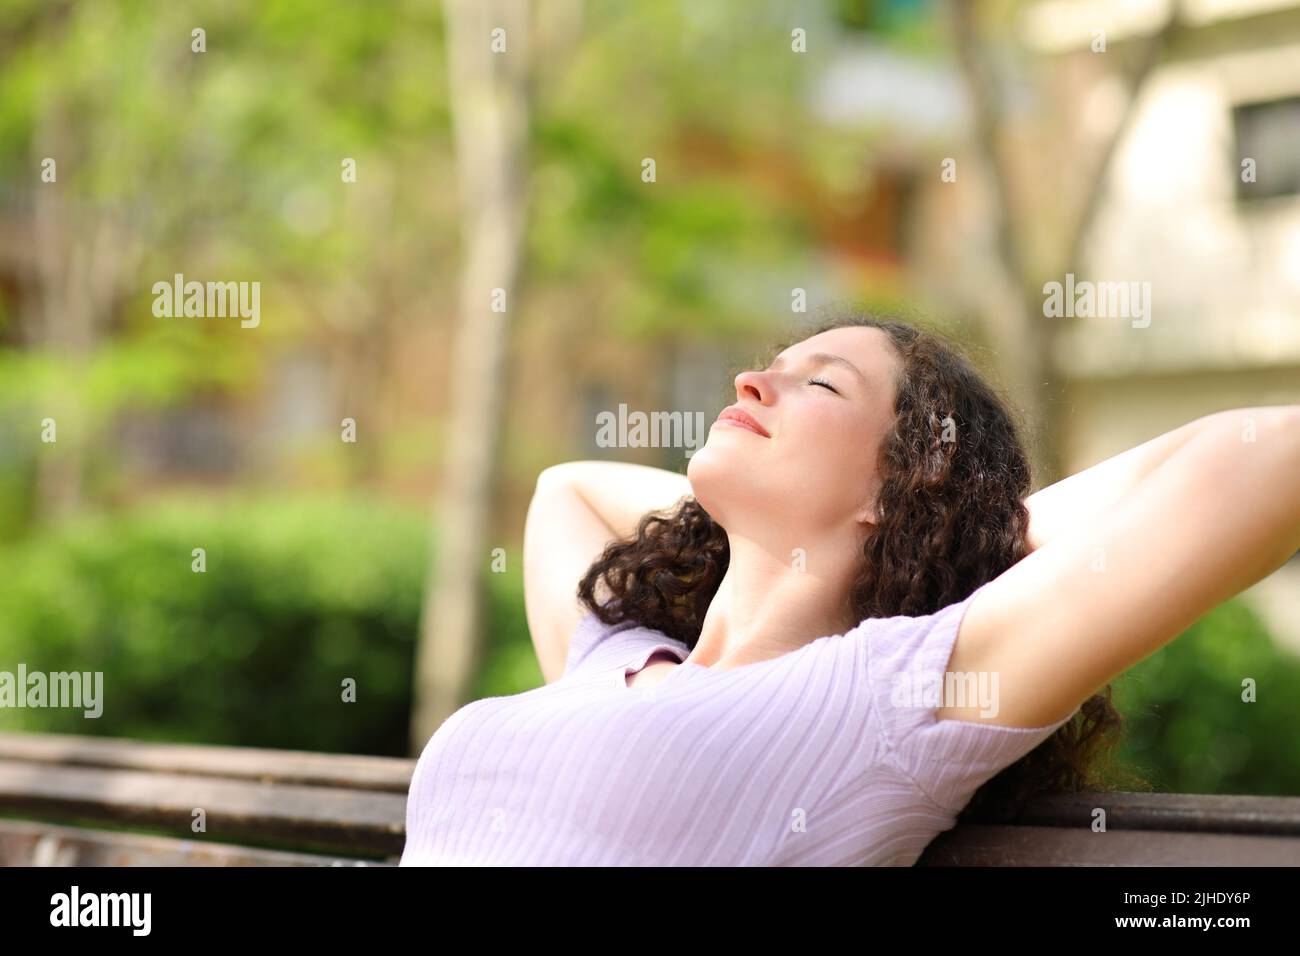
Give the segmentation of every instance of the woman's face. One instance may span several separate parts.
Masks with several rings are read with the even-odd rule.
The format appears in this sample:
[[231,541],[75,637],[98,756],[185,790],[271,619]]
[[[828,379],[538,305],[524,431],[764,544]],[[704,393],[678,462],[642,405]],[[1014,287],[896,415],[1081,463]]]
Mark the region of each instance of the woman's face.
[[706,443],[690,459],[687,472],[696,499],[723,528],[757,536],[777,522],[797,539],[802,534],[813,538],[874,519],[873,504],[880,488],[876,455],[894,420],[895,377],[902,365],[885,333],[872,327],[844,327],[817,334],[784,350],[766,370],[744,371],[735,378],[736,402],[728,408],[746,412],[768,435],[718,419],[710,429]]

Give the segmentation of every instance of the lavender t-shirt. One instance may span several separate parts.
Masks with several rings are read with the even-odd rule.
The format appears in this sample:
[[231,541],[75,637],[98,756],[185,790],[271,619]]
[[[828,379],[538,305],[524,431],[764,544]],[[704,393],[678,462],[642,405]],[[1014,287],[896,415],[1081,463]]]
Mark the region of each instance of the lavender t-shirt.
[[626,686],[626,675],[639,671],[654,653],[667,651],[682,661],[691,649],[662,633],[626,622],[608,627],[588,612],[572,636],[564,674],[553,682],[520,694],[476,700],[451,715],[427,743],[413,773],[406,811],[406,843],[399,865],[716,865],[912,865],[932,838],[949,828],[979,786],[1050,736],[1074,714],[1044,727],[1020,728],[935,718],[934,710],[961,619],[980,589],[931,615],[866,619],[845,634],[822,637],[784,656],[723,671],[687,663],[645,688]]

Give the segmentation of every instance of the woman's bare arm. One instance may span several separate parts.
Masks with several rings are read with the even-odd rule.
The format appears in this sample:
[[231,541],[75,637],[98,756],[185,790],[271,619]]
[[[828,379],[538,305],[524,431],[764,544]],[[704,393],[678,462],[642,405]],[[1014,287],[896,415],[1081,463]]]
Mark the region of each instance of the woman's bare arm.
[[959,636],[965,662],[999,675],[1000,713],[994,722],[1010,726],[1042,726],[1071,712],[1099,688],[1170,641],[1207,612],[1278,568],[1300,548],[1300,405],[1241,408],[1207,416],[1184,442],[1105,508],[1071,522],[1037,550],[992,581],[968,609]]
[[650,511],[673,507],[681,497],[692,494],[690,482],[684,474],[637,464],[589,460],[561,463],[546,470],[571,486],[610,530],[612,536],[620,539],[630,537],[641,517]]
[[1069,529],[1083,527],[1116,504],[1171,455],[1204,429],[1211,416],[1206,416],[1162,434],[1031,494],[1025,501],[1030,514],[1029,542],[1034,551]]
[[572,461],[545,468],[539,476],[527,514],[524,535],[524,576],[526,617],[543,675],[548,683],[562,675],[571,636],[585,612],[576,595],[578,581],[611,540],[629,538],[643,514],[670,506],[692,491],[686,476],[640,465],[599,461]]

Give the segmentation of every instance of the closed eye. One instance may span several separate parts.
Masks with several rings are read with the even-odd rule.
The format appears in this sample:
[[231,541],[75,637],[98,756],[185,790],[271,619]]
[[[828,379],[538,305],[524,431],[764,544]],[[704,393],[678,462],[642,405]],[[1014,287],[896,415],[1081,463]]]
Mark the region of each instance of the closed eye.
[[813,385],[819,385],[824,387],[837,394],[839,394],[837,390],[826,380],[814,377],[809,379],[806,384]]

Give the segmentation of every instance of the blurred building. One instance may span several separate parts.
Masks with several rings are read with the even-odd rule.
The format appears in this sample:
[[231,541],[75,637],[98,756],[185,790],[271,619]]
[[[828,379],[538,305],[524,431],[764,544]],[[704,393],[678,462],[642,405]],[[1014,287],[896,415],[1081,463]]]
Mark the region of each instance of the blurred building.
[[[1055,360],[1068,377],[1067,401],[1071,412],[1067,459],[1081,468],[1199,415],[1233,407],[1300,402],[1300,4],[1263,0],[1182,0],[1183,27],[1140,89],[1127,128],[1119,141],[1083,253],[1088,278],[1107,281],[1144,280],[1152,283],[1151,323],[1142,329],[1118,319],[1086,319],[1057,339]],[[1081,112],[1088,106],[1113,123],[1128,103],[1100,60],[1144,39],[1168,17],[1168,2],[1050,1],[1031,6],[1022,23],[1024,41],[1080,81],[1057,108]],[[1277,636],[1300,650],[1300,560],[1295,559],[1249,593]],[[1105,28],[1107,54],[1093,52],[1095,31]]]
[[[1273,0],[1182,0],[1181,21],[1131,103],[1123,79],[1170,16],[1169,0],[1046,0],[1026,6],[1014,31],[985,30],[1001,107],[1000,144],[1011,172],[1012,199],[1033,267],[1043,265],[1042,245],[1063,246],[1108,140],[1120,129],[1088,232],[1081,237],[1077,280],[1150,283],[1149,325],[1106,316],[1061,323],[1052,348],[1067,417],[1059,439],[1066,471],[1075,472],[1202,415],[1233,407],[1300,402],[1300,4]],[[863,215],[875,225],[863,235],[890,237],[896,256],[876,258],[876,265],[892,270],[924,312],[966,322],[975,303],[989,302],[1000,266],[990,214],[995,199],[974,167],[971,92],[951,56],[901,53],[861,36],[842,41],[813,93],[812,106],[830,125],[882,131],[864,159]],[[1298,558],[1248,593],[1279,639],[1300,651],[1300,563]],[[956,158],[959,189],[938,174],[945,157]]]

